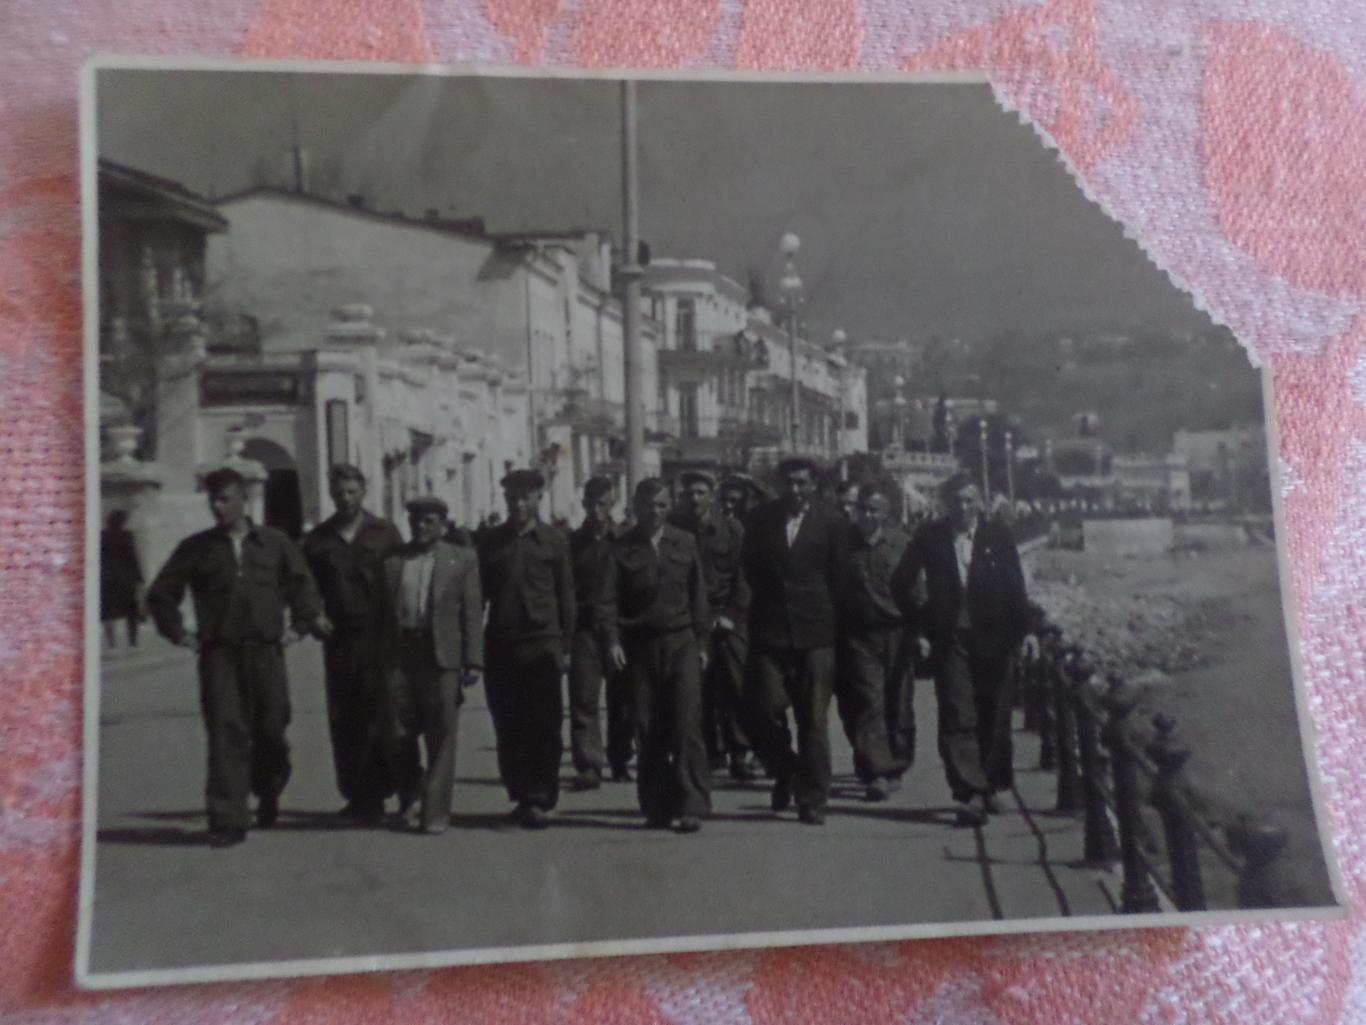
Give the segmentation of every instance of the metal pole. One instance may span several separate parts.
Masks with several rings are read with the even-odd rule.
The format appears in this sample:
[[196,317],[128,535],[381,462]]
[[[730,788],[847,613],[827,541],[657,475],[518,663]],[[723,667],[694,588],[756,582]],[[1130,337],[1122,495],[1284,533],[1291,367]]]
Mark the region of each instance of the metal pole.
[[793,454],[798,452],[800,444],[799,407],[799,388],[797,362],[796,317],[797,301],[795,289],[788,294],[788,323],[790,370],[791,443],[791,450]]
[[644,400],[641,325],[641,268],[639,264],[639,194],[637,148],[637,93],[635,80],[625,80],[621,83],[623,223],[623,257],[620,274],[624,284],[623,305],[624,407],[626,446],[626,486],[629,495],[644,476]]
[[1007,476],[1008,495],[1013,509],[1015,499],[1015,487],[1013,463],[1014,455],[1013,432],[1006,430],[1005,435],[1006,472]]
[[980,446],[982,461],[982,475],[983,497],[984,506],[989,510],[991,499],[989,476],[988,427],[986,419],[979,419],[980,430]]

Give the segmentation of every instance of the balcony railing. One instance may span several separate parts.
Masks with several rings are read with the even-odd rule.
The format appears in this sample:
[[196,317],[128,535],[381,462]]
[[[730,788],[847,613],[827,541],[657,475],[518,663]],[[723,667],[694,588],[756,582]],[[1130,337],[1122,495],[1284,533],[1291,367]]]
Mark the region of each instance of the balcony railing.
[[711,379],[724,370],[744,370],[751,367],[750,361],[732,352],[713,350],[699,350],[663,349],[658,352],[659,371],[674,383],[701,383]]

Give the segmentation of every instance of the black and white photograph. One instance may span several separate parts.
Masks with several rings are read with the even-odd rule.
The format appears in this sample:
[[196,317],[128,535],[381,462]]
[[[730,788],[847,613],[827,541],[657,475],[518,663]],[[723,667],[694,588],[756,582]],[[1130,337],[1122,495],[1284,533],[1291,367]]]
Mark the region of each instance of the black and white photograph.
[[83,986],[111,987],[586,956],[957,935],[1331,917],[1341,905],[1322,833],[1283,553],[1270,385],[1242,346],[1085,195],[1057,153],[978,78],[529,74],[523,71],[101,58],[84,69],[82,117],[88,515],[85,816],[77,964]]

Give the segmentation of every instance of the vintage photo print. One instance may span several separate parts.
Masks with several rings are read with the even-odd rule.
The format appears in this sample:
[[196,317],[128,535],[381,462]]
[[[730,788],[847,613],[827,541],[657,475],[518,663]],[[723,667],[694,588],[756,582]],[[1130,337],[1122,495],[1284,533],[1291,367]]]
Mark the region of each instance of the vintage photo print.
[[77,975],[85,986],[107,987],[620,953],[1334,915],[1339,902],[1321,834],[1284,580],[1270,396],[1242,348],[1097,208],[1042,139],[973,79],[530,75],[525,72],[107,59],[85,69],[83,119],[88,497],[86,795]]

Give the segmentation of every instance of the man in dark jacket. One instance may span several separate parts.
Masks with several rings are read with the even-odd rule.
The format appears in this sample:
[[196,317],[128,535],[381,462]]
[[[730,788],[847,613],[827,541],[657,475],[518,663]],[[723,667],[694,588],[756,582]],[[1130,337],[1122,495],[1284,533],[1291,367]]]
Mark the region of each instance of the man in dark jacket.
[[539,520],[539,505],[545,486],[543,475],[533,468],[509,472],[501,481],[508,508],[508,520],[488,531],[479,547],[480,575],[488,611],[485,633],[486,691],[496,733],[499,771],[514,806],[513,818],[525,828],[540,829],[549,825],[549,813],[558,803],[563,709],[561,679],[567,669],[577,615],[568,539],[563,532]]
[[691,470],[680,474],[678,504],[669,519],[670,524],[692,534],[700,555],[712,621],[705,643],[709,663],[703,681],[703,730],[710,764],[714,770],[728,764],[731,777],[739,781],[753,777],[747,759],[750,746],[744,726],[744,670],[747,653],[747,622],[750,592],[740,562],[744,528],[714,504],[716,480],[705,471]]
[[[301,554],[281,531],[254,524],[246,514],[246,481],[234,470],[224,468],[206,475],[205,486],[215,526],[181,541],[155,579],[147,593],[148,608],[159,632],[174,644],[197,651],[201,708],[208,738],[207,805],[211,846],[228,848],[245,840],[249,819],[249,795],[254,792],[258,799],[256,826],[269,829],[277,822],[279,797],[292,771],[286,734],[290,710],[283,648],[318,629],[320,606],[316,588]],[[187,587],[193,599],[197,632],[187,631],[179,608]],[[288,607],[292,625],[287,632],[283,615]]]
[[327,712],[337,785],[345,802],[341,817],[374,822],[382,815],[384,799],[395,790],[382,759],[375,730],[382,709],[382,689],[374,669],[377,663],[373,637],[375,588],[383,560],[403,543],[395,525],[363,509],[367,481],[359,468],[349,464],[336,464],[329,469],[329,490],[336,512],[307,534],[301,548],[319,589],[325,614],[323,648]]
[[[628,765],[632,753],[634,724],[630,712],[629,686],[620,673],[610,670],[594,619],[594,612],[612,545],[618,534],[610,513],[616,501],[615,483],[607,476],[595,476],[585,482],[583,493],[585,520],[569,536],[577,609],[577,622],[572,643],[569,692],[571,754],[577,774],[575,789],[588,790],[599,787],[605,762],[609,767],[614,781],[630,780]],[[607,741],[605,754],[600,709],[605,682],[607,712]]]
[[993,792],[1010,787],[1010,768],[1007,757],[1011,707],[1008,689],[1009,662],[1028,631],[1028,606],[1018,549],[1007,527],[982,516],[981,492],[970,478],[959,473],[940,489],[949,514],[918,529],[897,568],[895,586],[905,606],[920,574],[924,574],[928,602],[914,617],[922,657],[929,657],[938,706],[939,748],[960,825],[980,825],[995,807]]
[[[750,653],[748,679],[752,740],[759,757],[776,777],[771,802],[775,812],[787,809],[795,793],[800,821],[815,825],[824,824],[831,772],[828,715],[834,679],[835,597],[848,552],[849,526],[837,514],[814,503],[816,467],[809,459],[789,458],[780,463],[781,497],[756,509],[746,521],[742,562],[751,593],[749,624]],[[786,710],[790,703],[797,723],[797,751],[793,753]]]
[[649,828],[669,828],[676,819],[678,832],[696,833],[710,807],[709,767],[702,731],[700,670],[705,667],[706,653],[702,645],[710,626],[703,573],[693,536],[665,523],[671,503],[666,482],[650,477],[638,485],[632,498],[636,524],[614,542],[604,575],[596,617],[614,669],[625,672],[631,680],[638,752],[638,798]]
[[[479,684],[484,656],[482,599],[476,554],[469,547],[454,545],[442,539],[447,525],[447,505],[437,497],[423,495],[407,502],[412,540],[385,559],[380,584],[375,599],[378,659],[387,699],[386,734],[396,753],[391,759],[400,800],[400,825],[430,835],[444,832],[450,821],[459,715],[463,689]],[[418,758],[417,742],[420,737],[425,748],[425,771]]]
[[895,756],[889,726],[894,723],[901,729],[899,717],[887,714],[901,705],[903,679],[909,669],[905,638],[906,610],[901,607],[892,587],[894,574],[909,540],[890,520],[890,500],[871,483],[856,489],[857,525],[839,596],[839,633],[837,663],[840,681],[837,697],[853,751],[855,771],[869,801],[884,801],[890,794],[893,780],[909,766]]

